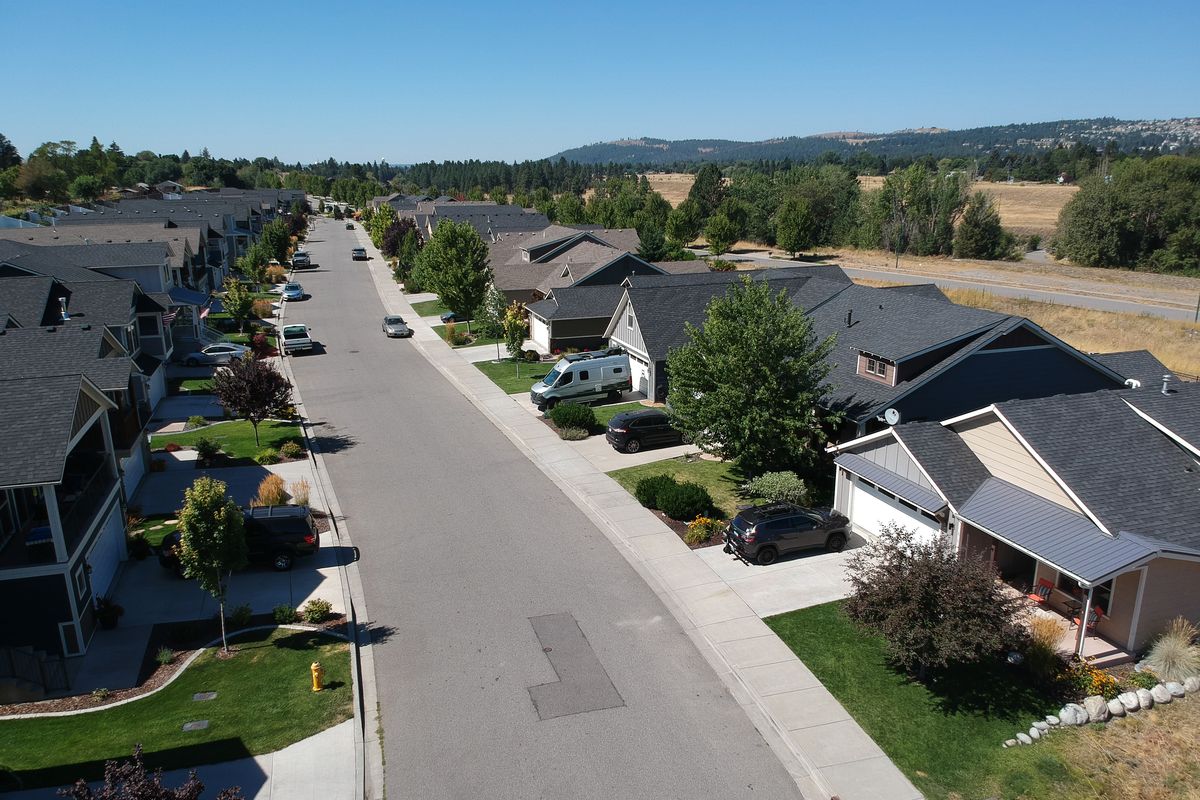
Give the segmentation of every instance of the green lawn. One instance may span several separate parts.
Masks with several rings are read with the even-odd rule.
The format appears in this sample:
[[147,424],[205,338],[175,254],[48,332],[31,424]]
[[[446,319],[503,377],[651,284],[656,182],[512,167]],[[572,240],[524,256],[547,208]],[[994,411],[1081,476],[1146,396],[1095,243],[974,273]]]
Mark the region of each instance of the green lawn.
[[638,481],[643,478],[663,474],[671,475],[681,482],[688,481],[700,484],[708,490],[721,517],[730,518],[734,516],[738,505],[755,502],[753,498],[744,498],[739,495],[739,488],[742,481],[736,474],[732,465],[726,462],[698,458],[689,462],[685,456],[617,470],[607,473],[632,494]]
[[641,410],[647,407],[638,402],[629,402],[609,405],[597,406],[593,408],[595,415],[599,432],[603,433],[612,417],[619,413],[630,411]]
[[[340,640],[306,631],[252,631],[233,640],[239,651],[232,659],[218,660],[211,650],[200,656],[184,673],[162,691],[134,702],[108,710],[72,716],[0,721],[0,764],[16,773],[26,788],[68,785],[77,778],[99,779],[106,759],[126,759],[140,742],[148,766],[175,769],[273,752],[352,717],[349,646]],[[311,691],[309,664],[318,659],[325,669],[328,689],[317,694]],[[183,732],[183,724],[195,720],[209,720],[207,730]],[[214,700],[194,702],[192,695],[204,691],[218,692]]]
[[237,420],[217,424],[194,431],[153,435],[151,441],[151,448],[160,449],[173,442],[183,447],[193,447],[197,439],[207,437],[218,442],[223,452],[231,458],[252,458],[260,449],[270,447],[277,449],[287,440],[303,441],[298,423],[267,421],[260,424],[259,429],[260,444],[256,444],[252,426],[247,420]]
[[436,299],[412,304],[412,308],[418,317],[438,316],[451,310],[441,303],[440,299]]
[[1002,749],[1001,743],[1060,705],[1031,687],[1019,672],[1003,663],[958,670],[934,682],[937,692],[894,671],[886,663],[882,639],[862,633],[841,611],[841,603],[832,603],[772,617],[765,620],[927,797],[979,800],[986,798],[1034,798],[1083,796],[1071,791],[1072,768],[1060,755],[1055,741],[1066,743],[1073,732],[1057,732],[1049,740],[1030,747]]
[[211,393],[212,388],[211,379],[205,378],[187,378],[179,381],[177,388],[180,392],[196,394],[206,394]]
[[[248,332],[244,333],[232,333],[226,334],[225,339],[230,342],[250,346],[252,338],[255,332]],[[277,337],[273,334],[267,334],[266,339],[269,347],[274,348],[277,346]]]
[[[476,338],[468,345],[458,345],[459,347],[464,346],[494,345],[504,343],[503,337],[487,337],[480,335],[476,335]],[[433,326],[432,330],[438,334],[438,336],[446,340],[446,325]],[[456,323],[457,330],[464,333],[468,330],[465,323]],[[500,350],[502,359],[506,354],[506,350],[502,346]]]
[[[129,534],[141,532],[148,543],[154,547],[158,547],[166,536],[174,532],[178,526],[178,521],[175,514],[169,515],[155,515],[146,517],[142,523],[129,529]],[[175,520],[168,523],[167,520]]]
[[[527,393],[531,386],[547,374],[554,365],[537,362],[531,363],[521,361],[515,362],[510,359],[505,359],[499,363],[485,362],[476,362],[475,366],[492,380],[507,394]],[[504,352],[502,348],[502,358]]]

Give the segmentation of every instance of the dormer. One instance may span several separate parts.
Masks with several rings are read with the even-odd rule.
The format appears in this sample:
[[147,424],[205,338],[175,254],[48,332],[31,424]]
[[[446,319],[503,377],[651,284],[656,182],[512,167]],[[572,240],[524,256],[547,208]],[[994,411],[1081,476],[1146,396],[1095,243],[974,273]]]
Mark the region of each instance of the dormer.
[[863,351],[859,351],[857,355],[857,374],[868,379],[891,386],[896,386],[896,367],[895,363],[880,356]]

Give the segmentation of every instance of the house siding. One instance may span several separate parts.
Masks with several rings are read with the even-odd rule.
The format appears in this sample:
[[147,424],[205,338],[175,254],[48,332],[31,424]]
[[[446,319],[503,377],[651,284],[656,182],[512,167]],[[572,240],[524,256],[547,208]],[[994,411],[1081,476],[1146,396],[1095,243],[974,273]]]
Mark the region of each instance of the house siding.
[[850,451],[866,459],[879,466],[927,489],[936,492],[935,488],[926,477],[919,467],[898,442],[893,439],[873,443],[865,448]]
[[990,415],[967,421],[952,426],[975,455],[993,475],[1039,496],[1073,511],[1082,512],[1068,496],[1000,420]]
[[[630,305],[623,305],[620,310],[620,317],[610,340],[615,344],[619,344],[634,350],[640,354],[646,355],[646,345],[639,326],[636,313]],[[628,324],[628,314],[633,316],[633,326],[631,330]]]
[[1200,623],[1200,594],[1195,590],[1200,583],[1200,563],[1175,559],[1159,558],[1149,564],[1139,617],[1137,623],[1136,638],[1131,644],[1132,649],[1141,649],[1162,632],[1173,618],[1181,615],[1195,623]]

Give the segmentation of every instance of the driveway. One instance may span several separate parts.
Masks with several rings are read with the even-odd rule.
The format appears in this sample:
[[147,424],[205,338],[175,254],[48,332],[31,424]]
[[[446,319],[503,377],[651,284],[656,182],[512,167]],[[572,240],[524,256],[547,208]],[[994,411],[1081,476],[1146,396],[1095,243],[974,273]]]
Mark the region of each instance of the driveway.
[[347,443],[324,459],[355,542],[362,552],[360,568],[371,619],[389,795],[394,798],[512,797],[519,798],[800,797],[796,784],[668,609],[590,519],[407,341],[387,340],[377,330],[383,309],[367,269],[348,260],[349,247],[369,245],[364,235],[322,220],[309,246],[322,268],[303,277],[314,298],[304,305],[303,321],[320,327],[325,353],[291,362],[310,419],[336,427]]
[[[311,488],[316,485],[310,460],[304,459],[270,466],[245,466],[208,469],[198,469],[179,463],[163,472],[149,473],[144,477],[131,501],[131,505],[139,506],[143,515],[154,515],[174,512],[182,506],[184,499],[184,492],[198,477],[207,476],[223,481],[227,484],[228,493],[239,506],[247,507],[252,499],[256,496],[259,484],[270,474],[279,474],[288,486],[301,479],[307,480]],[[318,499],[318,493],[313,492],[312,499],[315,503]]]

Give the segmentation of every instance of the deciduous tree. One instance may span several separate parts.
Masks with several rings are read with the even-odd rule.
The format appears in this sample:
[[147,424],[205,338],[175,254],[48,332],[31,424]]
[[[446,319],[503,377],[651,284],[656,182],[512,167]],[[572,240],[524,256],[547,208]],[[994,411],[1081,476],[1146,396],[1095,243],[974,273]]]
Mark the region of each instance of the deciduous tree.
[[179,514],[180,543],[178,549],[178,558],[185,577],[196,580],[202,589],[209,593],[218,601],[221,623],[222,649],[228,651],[225,626],[224,606],[227,595],[229,577],[232,571],[246,565],[247,552],[242,511],[234,500],[227,496],[225,483],[207,476],[195,479],[192,486],[186,489],[184,504]]
[[976,192],[969,200],[954,236],[954,255],[961,258],[996,260],[1012,258],[1016,241],[1012,235],[1003,229],[999,214],[991,198],[983,192]]
[[507,308],[504,318],[504,332],[506,348],[512,358],[517,359],[521,357],[523,345],[528,335],[528,329],[527,313],[523,305],[514,300]]
[[223,308],[236,321],[240,333],[244,328],[244,321],[250,317],[254,301],[254,297],[242,283],[235,276],[225,279],[226,292],[222,299]]
[[740,233],[738,226],[723,213],[718,212],[710,216],[704,228],[704,235],[711,253],[715,255],[720,255],[728,251],[731,246],[738,240]]
[[808,202],[801,198],[791,198],[783,203],[778,212],[775,221],[775,232],[776,244],[795,258],[799,252],[813,246],[815,237],[815,226]]
[[250,421],[255,434],[256,444],[260,444],[258,428],[261,421],[282,415],[293,402],[290,382],[268,361],[255,359],[248,355],[242,358],[231,361],[228,366],[216,371],[212,380],[212,389],[220,404],[235,417]]
[[665,231],[669,240],[679,246],[686,245],[696,239],[703,226],[703,220],[698,203],[691,199],[686,199],[668,214]]
[[[59,796],[75,800],[201,800],[206,786],[198,779],[196,770],[191,770],[186,781],[176,789],[163,786],[163,772],[161,768],[152,772],[147,769],[142,754],[142,748],[139,743],[133,751],[132,760],[123,762],[112,760],[105,762],[103,785],[94,788],[81,778],[70,788],[59,790]],[[220,790],[213,800],[244,800],[239,786]]]
[[418,256],[416,272],[423,288],[436,292],[446,307],[469,318],[477,311],[491,282],[492,277],[487,246],[469,222],[456,223],[452,220],[444,220],[436,228],[428,244],[423,247]]
[[721,168],[715,164],[709,163],[701,167],[689,192],[688,199],[694,200],[698,205],[701,219],[706,220],[721,204],[726,196],[726,188],[724,184]]

